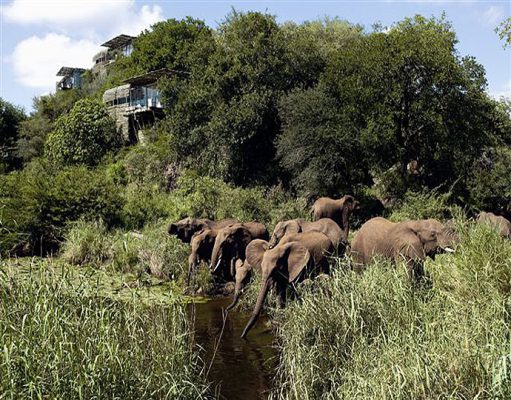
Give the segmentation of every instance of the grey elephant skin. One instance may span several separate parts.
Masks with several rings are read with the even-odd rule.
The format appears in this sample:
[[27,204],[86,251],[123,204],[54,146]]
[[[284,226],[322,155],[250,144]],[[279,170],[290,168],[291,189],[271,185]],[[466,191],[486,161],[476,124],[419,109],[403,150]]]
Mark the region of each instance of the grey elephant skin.
[[191,251],[188,260],[189,268],[187,278],[187,286],[189,286],[191,279],[194,275],[197,268],[201,262],[209,263],[210,261],[216,237],[218,233],[219,229],[210,228],[206,228],[193,235],[191,242]]
[[291,234],[314,231],[323,233],[330,239],[339,254],[344,253],[347,242],[347,237],[344,231],[340,227],[339,225],[329,218],[322,218],[312,222],[301,219],[296,219],[279,222],[275,227],[269,242],[269,248],[275,247],[281,240],[285,236]]
[[404,260],[407,266],[409,277],[419,280],[423,275],[423,262],[427,256],[434,257],[439,251],[451,251],[458,239],[453,230],[435,219],[417,220],[395,223],[381,217],[377,217],[365,222],[355,236],[351,245],[351,255],[355,265],[364,266],[371,262],[374,256],[379,256],[396,261]]
[[226,219],[215,221],[203,218],[193,218],[187,217],[179,221],[169,224],[167,231],[168,231],[169,235],[175,235],[179,239],[185,243],[190,243],[194,234],[206,228],[219,230],[224,227],[239,222],[235,219]]
[[349,220],[350,216],[354,210],[358,209],[359,205],[358,201],[352,196],[346,195],[339,199],[332,199],[327,197],[323,197],[316,200],[311,209],[311,213],[314,221],[317,221],[323,218],[329,218],[336,222],[343,231],[346,238],[348,237],[349,231]]
[[328,264],[327,255],[332,253],[334,249],[331,240],[322,233],[313,231],[285,236],[278,245],[271,249],[265,240],[253,240],[246,249],[246,259],[252,267],[260,269],[262,277],[262,281],[260,290],[253,313],[241,336],[244,339],[257,320],[260,314],[270,287],[275,283],[280,303],[285,304],[286,289],[288,284],[296,282],[306,277],[311,277],[316,275],[320,272],[328,271]]
[[[239,300],[241,296],[243,290],[251,278],[254,273],[260,273],[260,266],[253,267],[245,258],[245,260],[237,259],[235,263],[235,288],[232,302],[225,310],[228,311],[235,307]],[[257,239],[249,243],[247,250],[251,245],[251,243],[256,243],[261,239]]]
[[245,250],[247,246],[252,240],[257,239],[268,240],[269,236],[268,230],[264,224],[257,222],[242,223],[234,224],[219,230],[214,243],[211,257],[210,268],[212,272],[222,276],[226,279],[231,280],[235,278],[234,264],[237,259],[245,260]]
[[488,225],[497,231],[502,237],[506,238],[511,239],[511,222],[507,219],[505,217],[496,215],[490,212],[481,212],[477,219],[477,224],[483,224]]

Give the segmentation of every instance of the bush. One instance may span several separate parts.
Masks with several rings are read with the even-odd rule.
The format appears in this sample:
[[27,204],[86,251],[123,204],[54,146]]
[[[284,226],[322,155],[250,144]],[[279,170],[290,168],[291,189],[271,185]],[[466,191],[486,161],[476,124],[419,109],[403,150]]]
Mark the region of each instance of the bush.
[[194,399],[206,397],[207,387],[200,374],[198,357],[192,353],[192,338],[187,321],[185,308],[177,298],[169,306],[146,305],[136,296],[125,302],[108,298],[83,275],[61,272],[50,267],[33,266],[27,277],[2,266],[0,277],[0,339],[3,347],[0,356],[0,392],[10,398],[114,398],[137,399],[172,398]]
[[468,185],[468,189],[470,198],[470,202],[477,210],[485,210],[501,212],[508,208],[511,212],[511,148],[503,147],[492,149],[487,149],[482,157],[475,165],[472,169]]
[[451,217],[452,210],[448,203],[450,193],[440,194],[434,190],[430,191],[424,189],[423,191],[417,192],[407,191],[405,194],[403,199],[398,202],[389,218],[395,222],[413,219],[422,219],[435,218],[441,220]]
[[76,164],[97,165],[104,155],[120,146],[121,140],[116,130],[115,123],[110,117],[103,103],[88,99],[84,99],[77,102],[69,113],[58,118],[56,122],[54,131],[50,133],[46,142],[45,152],[48,158],[59,165],[71,165]]
[[332,279],[315,283],[312,288],[301,290],[299,301],[293,303],[278,315],[281,322],[277,332],[282,353],[278,376],[272,398],[309,399],[345,398],[356,399],[377,398],[386,399],[435,398],[508,398],[511,393],[511,377],[508,370],[510,337],[508,306],[511,292],[511,244],[486,227],[470,226],[466,228],[456,254],[437,256],[436,261],[428,260],[426,267],[432,277],[433,289],[413,290],[407,279],[404,266],[393,267],[381,261],[373,263],[363,274],[356,274],[339,267]]
[[62,257],[64,261],[78,266],[86,265],[96,267],[109,267],[117,272],[128,273],[134,273],[138,275],[150,274],[158,278],[168,280],[183,280],[187,272],[187,267],[188,248],[176,238],[167,234],[166,229],[166,224],[149,224],[140,232],[108,231],[102,222],[86,222],[81,220],[72,225],[62,249]]
[[108,228],[120,224],[120,211],[122,203],[118,187],[106,177],[103,170],[90,170],[82,166],[67,167],[59,171],[55,171],[43,161],[31,162],[24,170],[1,178],[3,190],[0,194],[0,230],[2,234],[0,240],[0,253],[12,252],[19,253],[20,248],[26,248],[21,252],[31,254],[57,250],[68,223],[83,218],[87,220],[103,220]]

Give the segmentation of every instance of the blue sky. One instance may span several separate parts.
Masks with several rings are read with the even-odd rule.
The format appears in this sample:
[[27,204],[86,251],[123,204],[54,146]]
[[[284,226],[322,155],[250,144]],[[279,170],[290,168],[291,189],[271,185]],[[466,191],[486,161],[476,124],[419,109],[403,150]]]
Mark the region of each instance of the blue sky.
[[30,111],[33,97],[53,91],[56,79],[55,74],[62,65],[90,68],[93,55],[101,49],[100,44],[119,33],[138,34],[141,30],[162,19],[191,16],[205,20],[211,27],[216,27],[232,9],[266,11],[277,16],[280,23],[289,20],[300,22],[328,16],[342,18],[354,23],[360,23],[369,29],[373,23],[379,22],[387,26],[408,16],[419,14],[426,16],[439,16],[445,11],[447,19],[451,21],[459,39],[458,50],[461,55],[473,55],[485,67],[489,84],[488,91],[493,97],[511,96],[511,48],[504,49],[494,29],[505,18],[511,16],[511,1],[441,1],[406,1],[402,0],[360,1],[192,1],[88,0],[1,0],[0,96]]

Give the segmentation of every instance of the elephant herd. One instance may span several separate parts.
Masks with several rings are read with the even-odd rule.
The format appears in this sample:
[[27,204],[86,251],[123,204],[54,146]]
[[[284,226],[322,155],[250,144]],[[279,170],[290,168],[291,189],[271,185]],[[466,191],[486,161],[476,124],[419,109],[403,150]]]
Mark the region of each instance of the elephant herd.
[[[403,259],[412,282],[418,282],[424,277],[423,264],[426,257],[433,257],[440,252],[452,252],[458,238],[452,227],[435,219],[417,220],[394,223],[382,217],[375,217],[364,223],[355,235],[350,246],[348,240],[350,215],[359,208],[359,203],[349,194],[340,199],[320,198],[313,205],[311,211],[313,221],[296,219],[278,222],[271,236],[264,225],[258,222],[241,223],[235,219],[225,219],[218,221],[206,219],[186,218],[169,225],[167,232],[192,246],[188,262],[187,285],[194,284],[195,274],[201,261],[208,264],[212,274],[226,281],[235,281],[235,287],[233,300],[227,311],[236,305],[244,288],[256,272],[262,277],[261,286],[253,312],[242,334],[243,339],[257,321],[270,288],[275,287],[279,305],[285,306],[288,285],[322,274],[330,274],[329,258],[333,255],[341,256],[350,252],[353,269],[363,269],[376,255],[396,262]],[[489,224],[498,230],[502,235],[511,239],[511,223],[503,217],[488,213],[481,213],[477,222]]]

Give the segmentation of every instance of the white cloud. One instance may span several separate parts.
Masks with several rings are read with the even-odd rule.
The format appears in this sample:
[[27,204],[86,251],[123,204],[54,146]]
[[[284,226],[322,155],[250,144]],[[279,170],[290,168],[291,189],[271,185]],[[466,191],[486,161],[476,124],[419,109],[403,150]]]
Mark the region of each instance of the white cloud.
[[135,0],[119,0],[115,1],[107,0],[104,1],[98,0],[14,0],[9,4],[4,6],[4,13],[7,19],[13,22],[28,24],[32,23],[43,24],[54,24],[58,26],[71,26],[78,23],[79,25],[111,19],[113,15],[124,12],[125,9],[133,7]]
[[163,19],[162,8],[157,5],[150,6],[145,5],[138,9],[134,0],[15,0],[5,6],[3,12],[7,21],[25,25],[31,24],[42,25],[54,31],[85,35],[89,37],[108,35],[115,35],[120,33],[137,34],[154,23]]
[[44,26],[51,32],[43,36],[32,36],[18,43],[14,51],[8,58],[17,80],[25,86],[52,91],[56,80],[55,74],[61,66],[88,68],[92,66],[92,56],[100,50],[100,44],[116,35],[123,34],[136,35],[153,24],[163,19],[163,10],[159,5],[136,7],[135,0],[15,0],[4,7],[3,13],[9,22],[22,25],[33,24]]
[[490,6],[482,15],[483,22],[493,27],[497,26],[504,18],[505,14],[502,8],[497,6]]
[[98,44],[85,39],[81,40],[74,40],[64,35],[54,33],[50,33],[43,37],[33,36],[24,40],[17,44],[13,53],[10,58],[17,80],[23,85],[44,90],[55,90],[56,75],[57,71],[63,66],[78,67],[89,67],[91,64],[92,57],[99,49]]
[[150,6],[144,5],[138,13],[131,12],[121,21],[120,25],[116,28],[119,33],[120,32],[133,35],[137,35],[143,31],[144,29],[148,28],[155,23],[164,19],[161,7],[156,5]]

